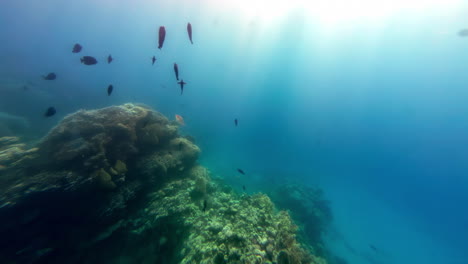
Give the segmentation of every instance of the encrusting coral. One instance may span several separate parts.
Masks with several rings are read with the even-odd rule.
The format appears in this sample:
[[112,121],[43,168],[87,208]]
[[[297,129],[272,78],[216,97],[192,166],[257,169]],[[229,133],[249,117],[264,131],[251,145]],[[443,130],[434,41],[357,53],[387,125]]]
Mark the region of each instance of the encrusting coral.
[[[239,195],[211,180],[209,171],[196,163],[201,151],[188,137],[179,136],[177,123],[170,121],[162,115],[144,106],[126,104],[92,111],[81,111],[67,116],[40,141],[36,148],[30,151],[23,150],[16,161],[9,159],[8,165],[15,164],[12,168],[5,169],[0,179],[0,259],[22,263],[78,263],[72,261],[78,260],[82,263],[154,263],[273,264],[326,263],[324,259],[311,255],[296,239],[296,227],[286,211],[277,211],[269,197],[263,194],[249,195]],[[0,157],[19,140],[3,139],[5,143],[0,150]]]
[[280,208],[289,210],[294,218],[300,226],[300,234],[303,239],[313,246],[314,253],[324,257],[332,254],[325,249],[323,238],[333,218],[330,206],[329,201],[325,199],[323,192],[320,188],[316,188],[304,185],[288,183],[278,187],[271,195],[273,200]]

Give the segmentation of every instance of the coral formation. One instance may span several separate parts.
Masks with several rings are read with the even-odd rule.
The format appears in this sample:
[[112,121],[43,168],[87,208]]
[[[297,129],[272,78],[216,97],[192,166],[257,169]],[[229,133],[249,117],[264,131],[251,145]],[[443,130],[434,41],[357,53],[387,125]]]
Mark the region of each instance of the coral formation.
[[281,263],[327,263],[324,259],[314,256],[296,240],[296,227],[287,211],[277,211],[268,196],[263,194],[249,195],[239,195],[212,181],[208,170],[196,163],[201,150],[189,138],[179,135],[177,123],[170,121],[161,114],[143,106],[127,104],[91,111],[81,111],[67,116],[42,139],[35,148],[29,150],[15,138],[0,138],[0,165],[5,166],[0,172],[0,259],[17,263],[197,263],[242,263],[246,264]]
[[329,255],[324,247],[323,236],[332,220],[332,215],[329,203],[329,201],[325,199],[322,189],[296,184],[286,184],[279,187],[273,192],[272,197],[273,201],[281,208],[290,211],[293,217],[300,225],[301,237],[307,241],[313,246],[315,253],[321,256]]

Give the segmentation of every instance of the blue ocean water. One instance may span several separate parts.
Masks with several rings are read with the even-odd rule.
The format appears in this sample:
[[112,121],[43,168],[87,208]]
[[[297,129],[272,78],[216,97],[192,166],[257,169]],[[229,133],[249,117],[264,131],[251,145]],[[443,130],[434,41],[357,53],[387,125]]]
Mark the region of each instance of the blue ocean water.
[[[290,3],[257,1],[242,2],[186,1],[57,1],[19,1],[4,0],[0,5],[0,113],[28,120],[27,136],[42,136],[64,116],[82,108],[91,109],[131,102],[145,103],[170,117],[180,114],[187,124],[182,131],[193,136],[203,152],[200,162],[215,173],[254,190],[291,181],[322,186],[335,214],[333,234],[329,234],[329,246],[351,263],[468,263],[468,212],[465,207],[468,202],[468,104],[468,75],[466,69],[468,54],[468,38],[457,35],[458,30],[468,27],[468,5],[462,1],[420,1],[416,4],[382,1],[373,4],[369,1],[355,1],[352,5],[339,1],[308,3],[299,1]],[[179,65],[180,75],[187,84],[182,97],[171,67],[175,61]],[[163,25],[167,28],[167,36],[163,49],[157,50],[157,28]],[[83,55],[97,56],[98,65],[85,67],[78,60]],[[43,112],[52,104],[58,111],[54,118],[44,119]],[[188,40],[185,27],[188,21],[194,26],[193,46]],[[58,77],[54,82],[42,81],[40,76],[55,71]],[[81,54],[71,54],[74,43],[84,45]],[[106,95],[106,87],[112,83],[115,91],[110,97]],[[104,62],[109,53],[116,59],[109,66]],[[236,168],[242,168],[250,177],[239,177]],[[157,59],[155,66],[150,65],[153,54]],[[233,125],[234,117],[239,120],[238,128]]]

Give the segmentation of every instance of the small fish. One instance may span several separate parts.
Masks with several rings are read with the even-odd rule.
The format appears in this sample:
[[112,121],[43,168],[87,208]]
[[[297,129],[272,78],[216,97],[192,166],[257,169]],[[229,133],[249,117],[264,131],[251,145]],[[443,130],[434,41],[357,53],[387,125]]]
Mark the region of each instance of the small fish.
[[175,74],[177,81],[179,80],[179,74],[178,67],[177,63],[174,63],[174,68],[173,66]]
[[244,192],[245,190],[246,192],[246,188],[245,185],[242,186]]
[[45,80],[55,80],[57,76],[56,75],[55,73],[50,73],[45,76],[43,76],[41,77]]
[[369,244],[369,246],[373,251],[378,252],[377,248],[373,245],[371,244]]
[[86,65],[93,65],[98,63],[96,59],[94,57],[90,56],[85,56],[80,59],[81,63],[85,64]]
[[49,107],[46,111],[44,115],[46,117],[50,117],[56,114],[56,109],[53,107]]
[[111,55],[110,54],[107,58],[108,65],[109,64],[113,61],[113,59]]
[[240,174],[245,175],[245,172],[241,169],[238,168],[237,170]]
[[82,50],[82,46],[80,44],[76,43],[73,48],[72,53],[78,53]]
[[208,205],[206,198],[203,202],[203,212],[205,212],[207,208],[207,204]]
[[186,125],[185,124],[183,117],[177,114],[176,113],[175,117],[178,123],[182,125]]
[[153,66],[156,60],[156,58],[154,55],[152,58],[152,64]]
[[166,32],[165,28],[164,26],[160,26],[159,29],[158,47],[158,49],[161,49],[163,46],[165,38]]
[[234,119],[234,123],[237,128],[238,124],[238,119],[236,119],[238,118]]
[[468,29],[463,29],[459,31],[458,34],[460,37],[468,37]]
[[182,80],[179,82],[177,83],[180,84],[181,88],[181,96],[183,94],[183,90],[184,86],[186,83]]
[[191,23],[188,23],[187,26],[187,30],[190,42],[192,43],[190,44],[193,44],[192,37],[192,28]]
[[112,94],[113,90],[113,85],[109,85],[107,89],[108,96],[110,96]]

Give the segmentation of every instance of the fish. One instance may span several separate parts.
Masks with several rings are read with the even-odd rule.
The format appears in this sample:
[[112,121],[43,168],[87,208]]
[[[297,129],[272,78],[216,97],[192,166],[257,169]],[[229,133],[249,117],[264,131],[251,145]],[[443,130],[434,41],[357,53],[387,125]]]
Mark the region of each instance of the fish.
[[107,89],[108,96],[110,96],[112,94],[113,90],[113,85],[109,85]]
[[179,75],[178,77],[179,74],[178,67],[177,63],[174,63],[174,66],[173,66],[175,74],[177,81],[179,80]]
[[245,185],[242,186],[244,192],[245,190],[246,192],[246,188]]
[[78,53],[82,50],[82,46],[80,44],[76,43],[73,47],[72,53]]
[[55,80],[57,76],[56,75],[56,74],[52,72],[52,73],[47,74],[46,76],[42,76],[43,79],[46,80]]
[[55,108],[51,106],[52,107],[49,107],[46,111],[44,115],[46,117],[50,117],[56,114],[56,110]]
[[240,174],[245,175],[245,172],[241,169],[238,168],[237,170]]
[[109,64],[113,61],[113,59],[111,55],[110,54],[107,58],[108,65]]
[[238,118],[234,119],[234,123],[237,128],[238,124],[238,119],[236,119]]
[[165,38],[166,32],[165,28],[164,26],[160,26],[159,29],[158,47],[158,49],[161,49],[163,46]]
[[86,65],[93,65],[98,63],[96,59],[94,57],[90,56],[85,56],[80,59],[81,63],[85,64]]
[[187,30],[190,42],[192,43],[190,44],[193,44],[192,37],[192,28],[191,23],[188,23],[187,26]]
[[183,88],[186,83],[183,81],[183,79],[179,82],[177,83],[180,84],[181,88],[181,96],[183,93]]
[[203,212],[205,212],[207,208],[207,204],[208,206],[206,198],[203,202]]
[[185,125],[185,123],[183,117],[177,114],[176,113],[175,117],[177,121],[180,125]]
[[463,29],[459,31],[458,34],[460,37],[468,37],[468,29]]
[[156,60],[156,58],[154,55],[152,58],[152,64],[153,66]]

